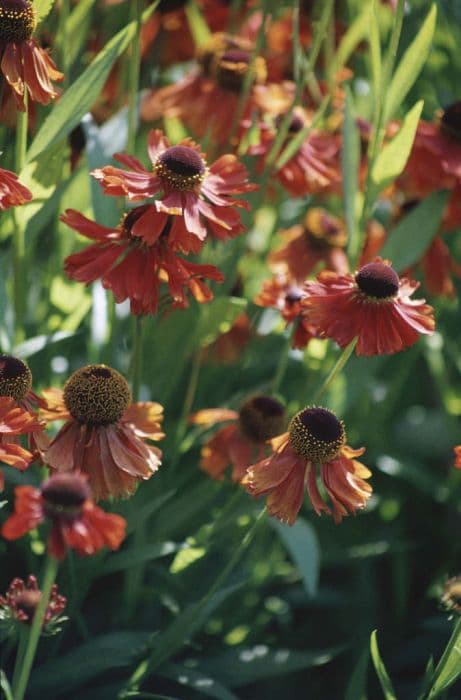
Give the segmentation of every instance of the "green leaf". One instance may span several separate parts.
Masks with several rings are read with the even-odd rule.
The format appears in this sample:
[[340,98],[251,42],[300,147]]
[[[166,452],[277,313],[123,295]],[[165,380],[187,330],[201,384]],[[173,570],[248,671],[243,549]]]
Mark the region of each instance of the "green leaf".
[[402,103],[415,82],[427,59],[431,46],[436,24],[437,10],[436,5],[432,4],[431,8],[421,28],[416,37],[402,57],[391,81],[387,94],[385,106],[385,123],[393,118],[399,107]]
[[171,663],[168,663],[160,675],[169,678],[179,683],[185,687],[190,687],[201,694],[220,700],[238,700],[238,698],[225,687],[207,674]]
[[[129,666],[137,655],[142,651],[150,636],[147,632],[120,631],[96,637],[66,654],[60,654],[59,669],[59,689],[62,694],[79,687],[103,673]],[[36,670],[32,677],[31,686],[36,697],[52,697],[48,693],[56,691],[56,661],[52,660]]]
[[360,142],[358,130],[355,121],[353,99],[349,89],[347,86],[344,112],[343,135],[343,146],[341,156],[343,183],[344,211],[348,235],[349,247],[349,251],[352,259],[355,259],[358,251],[359,241],[356,211],[356,207],[358,188],[358,175],[360,160]]
[[200,307],[200,317],[197,326],[197,337],[202,346],[210,345],[221,333],[228,331],[236,318],[245,310],[247,303],[245,299],[234,297],[219,297],[214,299],[212,303]]
[[101,568],[99,574],[104,575],[133,568],[139,564],[155,560],[169,555],[185,548],[185,544],[177,544],[173,542],[164,542],[160,544],[147,545],[108,555]]
[[199,662],[199,668],[202,672],[206,672],[231,688],[243,686],[261,680],[280,676],[284,674],[323,665],[329,662],[342,651],[345,647],[337,647],[319,651],[301,651],[285,648],[272,649],[265,645],[259,644],[253,647],[236,648],[214,656],[209,655]]
[[414,106],[406,115],[397,134],[388,143],[384,145],[375,162],[371,173],[373,182],[376,187],[383,190],[387,185],[400,175],[404,168],[410,155],[423,106],[423,101],[419,100]]
[[196,2],[192,1],[186,4],[185,10],[190,30],[196,47],[202,46],[210,38],[210,30]]
[[367,700],[366,686],[367,684],[367,672],[370,652],[368,646],[367,646],[359,657],[356,665],[347,685],[344,700]]
[[449,193],[445,191],[439,191],[432,194],[423,201],[398,223],[391,232],[383,248],[380,252],[381,256],[390,260],[397,271],[403,270],[417,262],[427,249],[437,232],[444,209],[449,197]]
[[[66,25],[66,30],[65,35],[72,38],[66,47],[67,57],[67,65],[72,66],[80,51],[84,48],[92,18],[91,11],[96,0],[79,0],[69,16]],[[62,43],[61,35],[56,36],[56,45],[60,47]]]
[[439,663],[436,668],[432,682],[432,686],[427,696],[428,700],[433,700],[438,697],[452,685],[461,675],[461,620],[459,617],[450,639]]
[[303,518],[299,517],[296,521],[293,526],[288,526],[276,521],[270,521],[271,526],[275,529],[299,570],[307,593],[311,596],[315,596],[317,591],[320,565],[320,551],[317,537],[314,528]]
[[76,333],[60,331],[50,335],[45,335],[45,334],[31,338],[16,346],[12,349],[12,353],[19,358],[25,359],[34,355],[50,345],[60,342],[69,338],[73,337]]
[[4,700],[14,700],[12,690],[6,675],[3,670],[0,670],[0,688],[4,694]]
[[370,17],[370,9],[366,4],[362,11],[350,25],[340,41],[336,54],[335,73],[343,67],[354,52],[357,46],[368,37],[369,33]]
[[[127,48],[135,33],[136,23],[132,21],[111,39],[83,73],[79,77],[66,91],[55,105],[36,135],[27,154],[27,161],[30,162],[34,160],[51,145],[67,136],[77,125],[96,100],[104,84],[115,61]],[[151,14],[157,3],[154,3],[143,15],[143,20]]]
[[34,0],[33,5],[35,13],[36,21],[37,25],[41,23],[46,17],[49,13],[54,3],[54,0]]
[[370,650],[374,666],[384,694],[385,700],[397,700],[397,698],[390,679],[380,655],[377,639],[377,630],[374,630],[371,635],[370,642]]
[[382,70],[381,42],[380,33],[380,26],[377,11],[377,0],[374,0],[370,5],[370,22],[369,26],[370,32],[370,51],[371,57],[372,79],[373,89],[376,100],[381,92]]
[[170,573],[176,574],[188,567],[195,562],[202,558],[206,553],[206,549],[203,547],[199,547],[189,546],[191,547],[186,547],[177,553],[170,567]]

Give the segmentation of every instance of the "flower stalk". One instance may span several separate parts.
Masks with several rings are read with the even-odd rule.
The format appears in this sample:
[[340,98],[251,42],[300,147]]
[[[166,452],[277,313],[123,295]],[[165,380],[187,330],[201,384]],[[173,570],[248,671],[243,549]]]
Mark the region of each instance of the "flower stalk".
[[128,68],[129,90],[127,152],[134,152],[138,118],[138,101],[140,70],[141,48],[142,10],[143,3],[142,0],[135,0],[132,3],[132,18],[136,23],[135,35],[132,42],[131,47]]
[[343,350],[337,361],[328,375],[314,396],[313,403],[316,404],[326,391],[331,384],[347,363],[355,348],[358,339],[354,338]]
[[[26,271],[25,230],[23,225],[13,213],[14,230],[13,237],[13,272],[15,335],[15,344],[19,343],[25,338],[24,325],[24,320],[26,307],[25,288]],[[24,100],[25,110],[17,112],[16,140],[15,149],[15,171],[18,175],[23,169],[25,164],[27,149],[28,111],[28,94],[26,89],[24,95]]]
[[13,685],[13,693],[15,700],[22,700],[24,699],[31,670],[33,665],[46,611],[50,597],[52,587],[56,577],[59,563],[54,557],[48,556],[45,567],[45,571],[41,591],[41,597],[36,610],[27,640],[26,646],[23,656],[18,653],[16,664],[20,664],[19,673],[14,672],[14,677],[17,677],[17,683]]

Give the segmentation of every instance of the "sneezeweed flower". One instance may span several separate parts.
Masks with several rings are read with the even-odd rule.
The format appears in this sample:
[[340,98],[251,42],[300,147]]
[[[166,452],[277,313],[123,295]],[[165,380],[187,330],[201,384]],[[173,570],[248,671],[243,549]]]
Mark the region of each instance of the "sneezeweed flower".
[[[355,450],[347,446],[344,424],[328,409],[317,407],[307,407],[294,416],[287,432],[271,440],[273,454],[250,467],[243,481],[249,493],[255,496],[267,495],[267,508],[271,515],[290,525],[294,523],[303,503],[305,486],[314,509],[319,516],[323,512],[333,516],[335,523],[340,523],[343,517],[365,507],[373,489],[365,480],[371,476],[370,471],[354,458],[363,455],[364,448]],[[331,507],[320,493],[317,483],[318,478],[330,502]]]
[[[131,496],[140,481],[149,479],[157,470],[161,462],[161,451],[143,440],[158,440],[164,437],[160,425],[163,418],[163,409],[158,403],[146,402],[132,404],[130,391],[127,382],[119,372],[105,365],[92,364],[84,367],[73,373],[66,383],[61,400],[55,391],[54,409],[58,418],[67,420],[43,454],[43,460],[53,470],[62,473],[79,471],[87,474],[94,500]],[[53,418],[51,410],[46,417]]]
[[223,479],[228,466],[232,465],[232,480],[237,483],[243,478],[246,470],[255,459],[262,459],[268,450],[267,441],[279,434],[286,424],[286,414],[284,406],[274,398],[263,395],[258,395],[249,399],[243,404],[238,412],[228,409],[205,409],[197,412],[190,417],[190,422],[197,425],[209,426],[222,422],[228,423],[211,437],[202,448],[200,467],[215,479]]
[[251,113],[253,102],[251,89],[244,105],[240,104],[242,89],[249,75],[253,84],[263,84],[266,79],[266,66],[264,58],[257,56],[253,57],[253,43],[247,39],[216,32],[200,49],[197,58],[197,65],[181,80],[175,84],[149,93],[144,99],[141,106],[141,117],[147,121],[157,120],[169,112],[177,115],[196,136],[203,137],[208,131],[211,142],[222,146],[228,143],[241,109],[241,116]]
[[59,560],[64,559],[68,548],[73,549],[80,555],[93,555],[105,546],[113,550],[118,549],[125,536],[126,520],[119,515],[106,513],[93,502],[86,476],[77,472],[52,475],[39,489],[29,486],[20,486],[15,489],[15,511],[6,521],[2,528],[2,535],[8,540],[15,540],[47,521],[50,525],[47,546],[48,554]]
[[447,611],[456,612],[457,614],[461,614],[461,576],[455,576],[446,581],[441,597],[440,601]]
[[0,210],[4,210],[14,206],[18,206],[24,204],[32,199],[32,194],[28,188],[21,184],[16,174],[5,169],[0,168]]
[[201,238],[185,229],[183,218],[157,211],[153,205],[142,205],[125,214],[116,228],[109,228],[90,220],[75,210],[66,210],[61,220],[82,235],[96,242],[92,245],[66,258],[64,266],[67,275],[72,279],[89,284],[100,278],[104,287],[111,290],[117,303],[129,298],[132,314],[155,314],[158,309],[161,284],[166,284],[174,308],[187,308],[189,294],[201,304],[210,301],[214,295],[204,280],[222,282],[224,277],[215,266],[194,263],[179,257],[178,253],[198,252],[203,244]]
[[[11,582],[4,596],[0,596],[0,627],[8,634],[20,625],[31,625],[33,618],[41,597],[41,593],[35,576],[29,575],[26,581],[18,577]],[[42,634],[48,636],[59,633],[62,623],[68,619],[62,615],[67,603],[66,598],[58,593],[57,585],[53,584],[44,617],[42,628]]]
[[308,210],[302,223],[280,232],[286,241],[285,245],[271,252],[268,258],[268,262],[272,270],[277,273],[288,274],[298,283],[303,282],[313,271],[320,264],[331,270],[341,274],[347,272],[349,268],[347,255],[344,250],[347,240],[347,235],[343,221],[320,207],[315,207]]
[[[44,422],[38,420],[36,416],[30,413],[17,405],[16,401],[10,397],[0,397],[0,461],[24,472],[34,459],[34,454],[30,451],[22,447],[19,443],[19,439],[21,435],[25,435],[38,434],[43,430]],[[4,477],[2,472],[0,472],[0,491],[4,489]]]
[[318,328],[322,337],[332,338],[343,348],[357,338],[356,355],[372,355],[393,354],[413,345],[421,334],[431,335],[434,329],[433,309],[422,300],[411,300],[411,296],[420,283],[405,278],[401,279],[388,262],[376,257],[375,261],[361,267],[355,275],[349,274],[342,275],[329,271],[324,271],[319,274],[316,281],[307,281],[304,286],[306,294],[301,303],[307,320]]
[[156,211],[183,217],[186,229],[203,240],[208,233],[221,240],[238,235],[243,229],[237,208],[249,208],[244,200],[235,199],[235,195],[253,191],[259,187],[249,183],[247,170],[233,154],[223,155],[208,168],[205,157],[196,143],[188,138],[173,147],[160,130],[151,130],[148,139],[148,151],[152,164],[152,172],[147,171],[137,159],[125,154],[115,154],[114,158],[130,169],[124,170],[111,166],[96,169],[92,174],[101,184],[106,194],[127,197],[133,201],[156,197],[155,203]]
[[[283,166],[274,170],[274,176],[286,190],[290,194],[295,197],[301,197],[309,195],[329,192],[338,190],[340,181],[339,154],[339,142],[336,136],[323,132],[318,129],[312,129],[307,135],[295,152]],[[259,169],[264,169],[267,157],[277,136],[277,130],[283,118],[282,113],[274,121],[272,125],[264,122],[260,124],[260,144],[250,146],[247,153],[259,157],[258,163]],[[309,117],[301,110],[293,112],[287,136],[277,157],[281,155],[286,146],[309,124]]]
[[306,293],[289,276],[283,275],[277,275],[263,283],[263,287],[253,300],[255,304],[259,306],[273,308],[279,311],[282,317],[288,325],[294,324],[292,346],[300,350],[306,347],[311,339],[318,336],[315,326],[309,322],[309,320],[302,315],[302,307],[301,302]]
[[17,107],[21,111],[25,111],[25,96],[26,90],[33,101],[46,105],[59,94],[53,85],[53,81],[61,81],[64,77],[46,51],[40,48],[32,36],[36,25],[34,8],[31,0],[0,0],[0,39],[1,71],[8,84],[12,88]]

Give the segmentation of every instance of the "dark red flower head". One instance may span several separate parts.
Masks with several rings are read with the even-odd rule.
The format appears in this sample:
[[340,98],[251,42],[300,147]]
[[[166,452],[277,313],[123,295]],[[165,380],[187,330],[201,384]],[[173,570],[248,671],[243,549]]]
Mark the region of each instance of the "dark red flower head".
[[10,355],[0,355],[0,396],[12,397],[17,401],[21,401],[32,388],[32,374],[28,366],[20,359]]
[[461,100],[450,105],[443,110],[440,119],[440,131],[446,136],[456,141],[461,142]]
[[182,145],[178,145],[168,148],[160,154],[157,161],[154,166],[154,170],[157,174],[159,178],[166,186],[180,191],[193,190],[199,186],[203,180],[206,169],[206,165],[200,153],[193,148]]
[[[8,588],[4,596],[0,596],[0,608],[3,613],[2,618],[6,618],[12,621],[16,620],[29,625],[31,624],[38,604],[41,598],[41,591],[39,590],[36,576],[30,575],[26,582],[20,578],[13,579]],[[58,589],[55,583],[51,589],[50,598],[45,613],[43,624],[43,628],[48,634],[52,631],[60,631],[56,628],[56,624],[65,620],[59,617],[66,607],[67,602],[65,597],[58,594]]]
[[396,298],[399,288],[399,279],[398,275],[392,267],[382,262],[373,262],[362,267],[355,276],[355,280],[360,290],[368,297],[372,299],[381,300]]
[[75,473],[60,473],[55,475],[44,484],[41,490],[44,506],[44,511],[47,518],[54,519],[61,519],[67,521],[72,521],[81,517],[83,505],[87,500],[91,498],[91,492],[86,480],[76,476]]
[[35,19],[34,10],[32,4],[29,0],[0,0],[0,44],[5,43],[16,43],[28,40],[32,35],[35,28]]
[[253,397],[245,402],[241,407],[239,411],[239,423],[241,431],[247,438],[256,443],[264,442],[274,437],[281,432],[285,428],[286,414],[284,406],[277,400],[271,397],[263,395],[259,395]]
[[127,382],[121,374],[107,365],[87,365],[73,373],[67,382],[64,389],[64,401],[72,417],[83,424],[106,425],[118,422],[131,402],[131,393]]
[[316,407],[308,407],[297,413],[292,420],[289,427],[289,436],[290,444],[297,454],[314,462],[322,463],[335,458],[346,440],[344,423],[337,418],[334,413],[327,409]]

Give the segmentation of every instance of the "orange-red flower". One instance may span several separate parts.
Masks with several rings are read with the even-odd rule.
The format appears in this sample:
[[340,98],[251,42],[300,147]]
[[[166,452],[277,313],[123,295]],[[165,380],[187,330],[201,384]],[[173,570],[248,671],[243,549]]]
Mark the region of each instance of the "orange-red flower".
[[269,254],[268,261],[271,268],[275,273],[289,274],[296,282],[300,283],[304,281],[321,262],[326,268],[341,274],[347,272],[349,268],[347,255],[344,250],[347,240],[347,235],[344,224],[339,218],[332,215],[322,208],[315,207],[308,210],[303,222],[280,232],[287,243]]
[[455,467],[461,469],[461,445],[458,445],[453,448],[455,456]]
[[306,293],[287,275],[278,275],[264,282],[262,290],[258,293],[254,299],[254,303],[259,306],[273,308],[279,311],[283,319],[286,320],[288,326],[292,322],[294,326],[293,339],[292,344],[294,348],[302,349],[305,348],[311,339],[318,336],[315,326],[309,322],[309,320],[302,315],[302,307],[301,302]]
[[432,334],[434,329],[433,309],[422,300],[411,300],[411,296],[420,283],[399,276],[387,261],[376,258],[375,261],[360,268],[354,276],[350,274],[342,275],[329,271],[324,271],[319,274],[316,281],[307,281],[304,286],[306,294],[301,303],[307,320],[319,329],[321,336],[334,339],[342,348],[348,345],[354,338],[358,338],[356,350],[358,355],[376,355],[396,353],[414,344],[418,339],[420,334]]
[[151,130],[148,139],[148,151],[152,164],[152,172],[147,171],[137,159],[125,154],[115,154],[115,158],[131,170],[124,170],[111,166],[95,170],[92,174],[101,184],[106,194],[118,196],[126,196],[133,201],[159,196],[154,202],[158,212],[182,216],[186,229],[203,240],[208,233],[220,239],[236,236],[243,231],[237,207],[249,208],[247,203],[233,196],[256,190],[257,186],[247,182],[247,169],[231,154],[223,155],[209,167],[198,145],[188,137],[173,147],[160,130]]
[[255,459],[262,459],[268,450],[267,441],[279,433],[284,427],[286,418],[284,407],[276,399],[262,395],[257,395],[248,400],[243,404],[238,412],[228,409],[204,409],[193,414],[190,418],[190,422],[197,425],[206,426],[221,422],[228,422],[226,426],[218,430],[206,443],[202,448],[200,467],[215,479],[223,479],[227,466],[232,465],[232,480],[237,483],[243,478],[246,470]]
[[[8,397],[0,396],[0,461],[23,471],[27,468],[34,459],[34,455],[28,450],[22,447],[18,442],[19,436],[24,435],[41,432],[44,426],[43,422],[38,420],[36,416],[18,406],[14,398]],[[4,484],[3,472],[0,472],[0,491],[3,490]]]
[[[31,625],[36,610],[41,597],[41,593],[35,576],[29,575],[26,582],[22,579],[17,577],[12,580],[4,596],[0,596],[0,617],[3,621],[8,620],[14,624],[14,620],[24,624]],[[42,627],[48,634],[58,631],[57,626],[64,618],[60,617],[66,606],[67,602],[66,598],[58,593],[58,588],[56,584],[53,584],[44,617]]]
[[211,265],[204,265],[190,262],[178,256],[177,252],[197,252],[202,244],[200,237],[186,230],[182,217],[170,215],[157,209],[152,205],[142,205],[125,214],[117,228],[108,228],[90,220],[75,210],[68,209],[60,219],[84,236],[97,242],[81,251],[67,257],[64,264],[65,271],[70,278],[88,284],[100,278],[104,287],[111,290],[117,303],[130,299],[132,314],[155,314],[158,308],[160,287],[162,282],[167,284],[169,294],[173,301],[173,306],[183,308],[188,306],[188,291],[200,303],[208,302],[214,297],[204,279],[222,282],[223,277],[219,270]]
[[35,18],[33,4],[28,0],[0,0],[0,49],[1,61],[0,68],[8,84],[12,88],[18,109],[25,111],[25,96],[26,90],[33,101],[43,104],[47,104],[59,94],[55,89],[52,81],[59,81],[63,79],[63,74],[58,71],[55,64],[47,52],[38,46],[35,40],[31,38],[35,28]]
[[51,443],[43,452],[43,459],[52,469],[62,473],[79,471],[87,474],[95,500],[132,495],[140,481],[149,479],[158,469],[161,462],[161,451],[144,440],[160,440],[164,436],[160,426],[163,419],[163,409],[158,403],[150,402],[131,404],[131,396],[127,382],[120,373],[105,365],[89,365],[74,372],[66,383],[62,397],[54,390],[54,396],[48,394],[50,409],[42,414],[47,420],[66,419],[65,423]]
[[[276,178],[289,194],[295,197],[299,197],[331,191],[337,191],[341,180],[339,164],[339,142],[337,137],[323,132],[317,129],[312,129],[288,161],[273,173]],[[271,149],[277,134],[277,128],[283,115],[279,115],[273,126],[265,123],[260,123],[260,143],[249,148],[248,153],[259,157],[259,168],[264,168],[266,159]],[[303,130],[308,124],[308,119],[302,110],[296,110],[293,114],[287,137],[277,157],[281,155],[289,140],[293,138]]]
[[187,125],[196,136],[202,137],[209,133],[212,143],[223,145],[227,143],[237,125],[234,120],[250,113],[253,105],[252,92],[248,95],[245,104],[241,105],[241,95],[243,86],[251,70],[253,83],[263,83],[266,78],[266,68],[264,59],[259,56],[252,59],[253,44],[245,38],[218,33],[213,35],[200,50],[198,56],[198,64],[181,80],[175,84],[149,93],[144,99],[141,106],[141,115],[144,120],[151,121],[160,118],[166,114],[176,114]]
[[0,210],[4,210],[10,207],[24,204],[32,199],[32,194],[29,189],[20,183],[16,174],[5,169],[0,168]]
[[[250,493],[255,496],[267,495],[267,508],[271,515],[290,525],[294,523],[303,503],[305,487],[317,515],[324,513],[333,516],[335,523],[339,523],[343,517],[365,507],[373,489],[365,480],[371,476],[370,471],[354,458],[363,455],[364,449],[354,450],[346,445],[346,437],[343,423],[328,409],[316,407],[308,407],[297,413],[292,420],[288,431],[272,440],[273,454],[250,467],[243,481]],[[320,492],[317,482],[318,478],[331,503],[330,507]]]
[[119,515],[106,513],[91,500],[91,492],[84,475],[76,472],[52,475],[39,489],[29,486],[23,486],[15,488],[15,511],[2,526],[2,535],[9,540],[15,540],[44,522],[49,520],[51,527],[47,544],[48,554],[59,560],[64,559],[68,548],[75,549],[79,555],[93,555],[106,545],[113,550],[118,549],[125,536],[126,520]]

